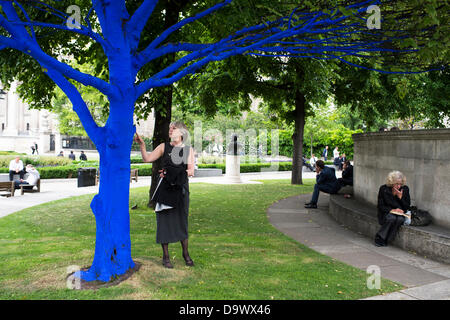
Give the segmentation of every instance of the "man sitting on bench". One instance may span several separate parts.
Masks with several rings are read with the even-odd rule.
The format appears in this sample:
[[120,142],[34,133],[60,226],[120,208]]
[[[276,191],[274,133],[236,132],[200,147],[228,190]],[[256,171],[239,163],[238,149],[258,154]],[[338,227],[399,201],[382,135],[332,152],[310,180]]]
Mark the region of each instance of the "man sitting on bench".
[[15,174],[18,174],[21,180],[22,179],[23,179],[26,172],[24,169],[23,163],[19,156],[16,156],[16,158],[10,161],[9,168],[9,180],[12,181]]
[[15,189],[19,189],[21,184],[22,185],[30,185],[25,188],[31,189],[35,186],[40,176],[39,172],[35,169],[33,165],[29,164],[26,167],[26,171],[28,175],[27,179],[23,179],[17,180],[14,181],[15,185]]

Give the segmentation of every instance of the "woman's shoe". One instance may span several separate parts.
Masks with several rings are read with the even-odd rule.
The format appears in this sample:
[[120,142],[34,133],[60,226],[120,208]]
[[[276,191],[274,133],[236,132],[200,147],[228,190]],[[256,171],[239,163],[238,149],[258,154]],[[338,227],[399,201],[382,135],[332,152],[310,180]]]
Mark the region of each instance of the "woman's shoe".
[[183,256],[184,259],[187,266],[192,267],[190,266],[194,266],[194,262],[190,257],[186,258]]
[[173,267],[173,266],[170,261],[170,259],[163,259],[162,262],[163,266],[166,268],[172,269]]

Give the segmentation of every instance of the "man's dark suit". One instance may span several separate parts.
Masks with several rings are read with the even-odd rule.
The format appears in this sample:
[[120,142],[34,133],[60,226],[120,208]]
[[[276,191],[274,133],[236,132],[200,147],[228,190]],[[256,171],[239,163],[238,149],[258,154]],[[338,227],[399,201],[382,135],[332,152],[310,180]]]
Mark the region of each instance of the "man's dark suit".
[[338,192],[340,188],[340,186],[336,178],[334,168],[332,168],[325,166],[322,170],[316,177],[316,183],[314,187],[314,190],[311,201],[312,204],[317,204],[319,196],[320,191],[331,194],[334,194]]

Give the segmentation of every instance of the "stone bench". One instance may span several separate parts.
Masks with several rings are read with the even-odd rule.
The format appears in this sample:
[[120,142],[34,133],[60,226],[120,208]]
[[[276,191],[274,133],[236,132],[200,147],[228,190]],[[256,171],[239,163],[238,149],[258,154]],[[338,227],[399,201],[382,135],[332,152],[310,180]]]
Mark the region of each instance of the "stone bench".
[[[405,226],[401,226],[395,240],[394,239],[393,245],[408,251],[412,251],[422,256],[445,263],[450,264],[450,230],[433,224],[421,227]],[[380,227],[377,217],[377,209],[375,205],[357,200],[353,198],[347,199],[343,197],[343,189],[336,195],[330,195],[329,212],[332,217],[338,222],[351,230],[368,237],[373,240]]]

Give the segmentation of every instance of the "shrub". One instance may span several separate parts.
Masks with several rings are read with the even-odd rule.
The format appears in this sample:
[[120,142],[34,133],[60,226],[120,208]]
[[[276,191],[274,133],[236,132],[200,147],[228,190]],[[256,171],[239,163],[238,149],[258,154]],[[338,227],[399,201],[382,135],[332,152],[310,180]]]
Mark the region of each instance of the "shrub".
[[0,156],[3,155],[26,155],[26,153],[20,153],[13,151],[0,151]]
[[[38,156],[40,155],[34,156],[31,155],[27,156],[22,156],[20,157],[24,165],[31,164],[37,167],[52,166],[62,166],[71,164],[71,160],[67,158],[60,157],[46,156]],[[7,156],[0,156],[0,167],[4,167],[9,168],[9,164],[11,160],[15,159],[16,155],[9,155]]]
[[138,175],[141,176],[151,176],[152,174],[152,164],[145,164],[143,165],[131,165],[131,169],[139,169]]
[[[240,166],[240,172],[242,173],[257,172],[261,172],[261,168],[269,168],[271,167],[271,163],[241,163]],[[222,173],[226,173],[226,164],[199,164],[198,167],[199,169],[206,168],[211,168],[222,169]],[[292,170],[292,163],[290,162],[278,162],[278,171],[288,171]]]
[[40,174],[41,179],[55,179],[76,178],[78,175],[78,167],[76,166],[59,166],[57,167],[42,167],[38,168],[38,170]]

